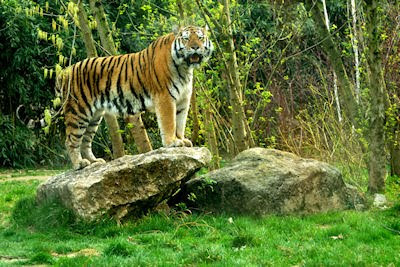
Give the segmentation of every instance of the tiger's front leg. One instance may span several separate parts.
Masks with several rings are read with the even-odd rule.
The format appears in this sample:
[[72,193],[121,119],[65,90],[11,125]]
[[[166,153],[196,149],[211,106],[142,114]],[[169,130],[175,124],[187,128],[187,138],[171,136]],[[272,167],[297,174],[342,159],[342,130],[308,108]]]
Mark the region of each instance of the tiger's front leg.
[[171,96],[163,94],[165,95],[160,95],[154,99],[155,109],[156,114],[162,140],[163,146],[166,147],[180,147],[185,146],[183,140],[177,139],[176,134],[176,105],[174,100]]
[[188,114],[190,103],[190,96],[186,98],[185,98],[177,105],[176,114],[176,135],[178,139],[182,140],[185,146],[188,147],[193,147],[192,142],[188,139],[184,137],[185,132],[185,128]]

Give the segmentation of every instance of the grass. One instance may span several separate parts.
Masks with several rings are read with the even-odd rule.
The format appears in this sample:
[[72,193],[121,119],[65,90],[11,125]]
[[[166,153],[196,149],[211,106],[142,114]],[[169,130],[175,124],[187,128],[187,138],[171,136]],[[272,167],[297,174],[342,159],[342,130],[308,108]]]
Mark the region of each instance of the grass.
[[10,178],[14,178],[32,176],[51,176],[55,175],[64,171],[66,171],[62,169],[58,170],[38,169],[14,169],[16,170],[4,169],[0,168],[0,182],[3,178],[3,180]]
[[303,266],[380,265],[400,265],[400,205],[384,211],[374,210],[364,212],[350,211],[336,212],[307,216],[271,216],[260,218],[241,216],[202,214],[189,214],[173,210],[169,215],[163,213],[151,214],[138,220],[126,222],[120,225],[108,219],[95,223],[86,223],[78,220],[68,211],[54,203],[39,208],[34,201],[35,191],[40,182],[32,181],[12,181],[0,183],[0,266],[9,265],[98,266],[130,266],[147,265],[174,266],[178,265],[257,266],[286,266],[299,265]]

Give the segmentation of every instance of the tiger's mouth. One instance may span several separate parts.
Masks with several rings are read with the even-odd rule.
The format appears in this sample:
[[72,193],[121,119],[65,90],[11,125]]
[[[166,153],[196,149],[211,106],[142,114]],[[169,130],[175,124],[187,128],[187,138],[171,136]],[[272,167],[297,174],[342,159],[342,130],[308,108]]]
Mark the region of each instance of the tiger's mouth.
[[202,60],[202,56],[196,53],[193,54],[188,57],[188,63],[191,64],[199,64],[201,61]]

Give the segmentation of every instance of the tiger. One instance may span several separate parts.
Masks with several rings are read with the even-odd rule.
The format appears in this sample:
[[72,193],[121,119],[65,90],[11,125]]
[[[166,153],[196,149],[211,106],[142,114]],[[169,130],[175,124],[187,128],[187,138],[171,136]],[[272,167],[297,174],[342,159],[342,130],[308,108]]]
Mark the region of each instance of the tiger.
[[65,145],[74,170],[78,170],[95,163],[105,163],[104,159],[95,157],[92,151],[92,141],[105,112],[123,116],[132,115],[146,111],[155,113],[162,141],[163,147],[192,147],[192,142],[184,136],[185,129],[192,92],[193,70],[209,60],[214,48],[213,44],[208,36],[208,28],[189,25],[191,26],[182,27],[153,41],[147,48],[139,52],[113,56],[87,58],[64,69],[58,76],[56,82],[56,88],[62,100],[66,136]]

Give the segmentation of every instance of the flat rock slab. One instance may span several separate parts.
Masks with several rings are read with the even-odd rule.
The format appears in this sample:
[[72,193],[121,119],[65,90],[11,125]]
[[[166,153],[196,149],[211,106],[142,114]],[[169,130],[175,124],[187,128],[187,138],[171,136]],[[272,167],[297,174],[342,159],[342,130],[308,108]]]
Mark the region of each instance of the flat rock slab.
[[191,206],[215,212],[236,213],[254,215],[277,214],[303,214],[355,208],[363,208],[364,199],[355,189],[345,184],[339,170],[326,163],[311,159],[305,159],[290,153],[272,149],[254,148],[242,152],[230,163],[225,167],[196,178],[192,179],[186,183],[183,192],[185,194],[195,193],[196,198],[194,202],[188,202]]
[[128,155],[104,164],[91,165],[81,170],[75,171],[69,171],[52,177],[40,185],[37,191],[37,201],[41,203],[51,201],[59,201],[66,207],[72,210],[80,217],[91,220],[106,214],[113,216],[119,219],[128,215],[139,216],[146,213],[150,209],[156,207],[159,203],[168,198],[180,187],[181,182],[189,177],[202,167],[208,164],[212,158],[208,148],[184,148],[162,148],[143,154],[132,156]]

